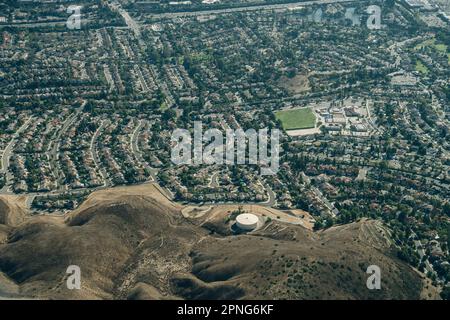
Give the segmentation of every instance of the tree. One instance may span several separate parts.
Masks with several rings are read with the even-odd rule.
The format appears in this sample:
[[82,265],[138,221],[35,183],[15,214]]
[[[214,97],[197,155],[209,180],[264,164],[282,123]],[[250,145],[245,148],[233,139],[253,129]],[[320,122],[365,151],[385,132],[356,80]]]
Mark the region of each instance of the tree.
[[89,113],[93,111],[94,107],[93,103],[91,102],[93,101],[87,101],[87,102],[84,107],[84,110],[82,111]]
[[334,223],[333,219],[330,218],[326,220],[325,224],[325,228],[329,228],[333,226],[334,224]]
[[318,220],[316,220],[314,224],[314,225],[313,229],[316,230],[320,230],[323,226],[322,222]]
[[176,114],[175,110],[171,109],[166,109],[168,110],[165,110],[162,116],[162,120],[167,122],[167,121],[171,120],[175,118]]
[[442,299],[445,300],[450,300],[450,286],[446,286],[446,288],[445,286],[440,294]]
[[443,213],[448,216],[450,216],[450,202],[447,202],[443,207]]

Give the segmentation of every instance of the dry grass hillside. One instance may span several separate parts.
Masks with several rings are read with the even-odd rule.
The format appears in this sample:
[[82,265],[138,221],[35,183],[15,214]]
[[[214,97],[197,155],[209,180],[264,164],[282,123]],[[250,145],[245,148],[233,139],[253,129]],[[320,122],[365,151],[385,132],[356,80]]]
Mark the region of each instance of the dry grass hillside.
[[[235,235],[229,232],[217,232],[213,230],[228,230],[230,222],[223,217],[230,211],[218,207],[205,210],[205,214],[197,218],[189,218],[182,214],[183,207],[166,199],[154,184],[102,190],[91,195],[82,206],[66,217],[42,216],[25,218],[24,211],[7,201],[0,202],[0,232],[4,237],[0,244],[0,297],[29,297],[47,299],[250,299],[258,298],[273,299],[418,299],[423,291],[423,281],[420,275],[395,257],[391,250],[389,231],[379,222],[366,220],[344,226],[337,226],[321,232],[314,232],[302,226],[284,223],[282,213],[273,212],[275,216],[280,216],[280,221],[272,220],[262,228],[249,234]],[[366,289],[366,267],[372,264],[380,266],[382,273],[382,290],[373,291]],[[68,290],[66,286],[66,270],[69,265],[79,265],[82,273],[82,290]],[[271,214],[265,209],[255,208],[265,214]]]
[[25,197],[15,196],[0,196],[0,224],[10,226],[16,226],[23,222],[26,216],[25,201]]

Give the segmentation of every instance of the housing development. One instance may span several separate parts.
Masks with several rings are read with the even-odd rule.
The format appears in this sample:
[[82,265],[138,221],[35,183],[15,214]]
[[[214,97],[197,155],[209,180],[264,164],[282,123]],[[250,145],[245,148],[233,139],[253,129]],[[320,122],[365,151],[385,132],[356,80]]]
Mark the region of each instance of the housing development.
[[[415,271],[428,290],[421,299],[450,299],[450,8],[446,0],[329,0],[305,1],[283,0],[239,0],[141,1],[125,0],[7,1],[0,3],[0,201],[19,205],[30,221],[52,217],[73,225],[86,218],[82,213],[77,219],[72,215],[96,207],[87,205],[99,194],[107,198],[108,192],[153,186],[164,200],[183,207],[175,219],[184,219],[222,237],[258,237],[266,231],[275,240],[292,226],[306,229],[313,234],[323,234],[360,223],[376,223],[363,231],[388,243],[387,256]],[[228,130],[281,130],[279,149],[268,149],[280,153],[277,173],[262,176],[259,164],[196,163],[181,166],[173,162],[174,130],[183,129],[194,132],[194,122],[201,122],[204,130],[213,129],[224,133]],[[182,292],[160,279],[157,296],[192,298],[251,298],[250,292],[261,298],[350,298],[346,294],[305,296],[297,272],[290,269],[302,255],[285,253],[286,279],[266,288],[255,286],[221,296],[214,291],[204,295]],[[11,267],[16,261],[8,246],[29,229],[12,223],[7,210],[0,207],[0,259],[0,297],[8,291],[2,287],[3,276],[18,285],[31,279]],[[127,298],[133,282],[127,272],[140,264],[135,261],[132,267],[117,272],[114,288],[98,298]],[[172,274],[181,270],[163,264],[149,267]],[[163,248],[169,236],[161,233],[154,245]],[[393,294],[376,298],[420,298]],[[19,288],[19,292],[28,297],[40,294]],[[287,237],[295,242],[302,238],[296,231]],[[276,266],[278,259],[269,259],[263,263]]]

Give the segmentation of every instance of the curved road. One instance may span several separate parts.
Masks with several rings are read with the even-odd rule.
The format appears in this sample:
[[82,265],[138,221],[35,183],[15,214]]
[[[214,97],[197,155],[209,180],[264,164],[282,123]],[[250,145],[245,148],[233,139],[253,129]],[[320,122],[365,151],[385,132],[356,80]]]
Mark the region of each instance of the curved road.
[[112,184],[111,183],[105,170],[102,166],[95,145],[95,143],[100,133],[103,129],[109,122],[109,120],[103,120],[91,139],[90,148],[91,155],[95,165],[98,169],[103,180],[104,186],[109,186]]
[[16,140],[22,132],[26,130],[34,118],[32,117],[26,121],[13,135],[10,142],[5,149],[2,155],[1,162],[1,167],[0,171],[1,175],[6,173],[6,181],[4,187],[0,190],[0,194],[9,194],[8,189],[10,185],[13,178],[12,174],[8,171],[9,165],[9,161],[11,156],[12,150],[16,142]]

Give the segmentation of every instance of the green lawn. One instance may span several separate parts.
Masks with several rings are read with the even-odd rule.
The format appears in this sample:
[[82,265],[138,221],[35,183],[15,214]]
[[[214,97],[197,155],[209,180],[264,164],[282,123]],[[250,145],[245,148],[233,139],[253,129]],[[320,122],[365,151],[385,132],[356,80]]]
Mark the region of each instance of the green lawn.
[[434,38],[430,39],[429,39],[417,45],[416,45],[414,49],[417,50],[427,47],[431,47],[441,53],[446,53],[447,51],[447,45],[440,43],[436,43],[436,39]]
[[416,65],[415,67],[416,71],[420,72],[424,74],[427,74],[428,72],[428,68],[421,62],[423,61],[417,60]]
[[435,49],[441,53],[446,53],[447,51],[447,46],[444,44],[436,44],[435,47]]
[[421,49],[425,47],[434,46],[436,41],[436,39],[434,38],[430,39],[429,39],[422,42],[415,46],[414,49],[417,50]]
[[167,102],[162,102],[159,108],[160,111],[164,111],[168,109],[168,107],[166,103]]
[[314,128],[315,126],[316,117],[310,108],[304,108],[300,109],[280,111],[275,113],[276,118],[282,122],[283,129],[287,130],[298,129]]
[[444,44],[440,43],[436,43],[436,39],[434,38],[433,38],[422,42],[414,47],[414,50],[419,50],[423,48],[429,47],[434,49],[435,50],[440,54],[447,54],[448,58],[448,62],[450,66],[450,53],[448,53],[448,46]]

